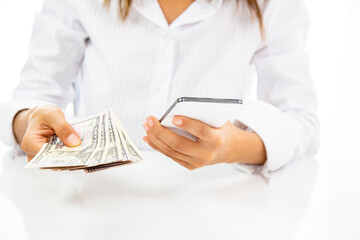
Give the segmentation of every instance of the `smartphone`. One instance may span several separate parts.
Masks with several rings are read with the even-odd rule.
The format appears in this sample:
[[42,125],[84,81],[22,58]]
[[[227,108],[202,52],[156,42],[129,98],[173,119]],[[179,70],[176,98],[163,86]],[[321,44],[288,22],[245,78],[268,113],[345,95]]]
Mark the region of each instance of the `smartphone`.
[[188,132],[174,125],[172,122],[173,117],[177,115],[181,115],[201,121],[213,127],[218,128],[222,127],[228,120],[232,121],[236,118],[237,112],[239,112],[243,106],[243,101],[240,99],[207,98],[190,97],[180,97],[174,102],[160,119],[160,123],[164,126],[168,128],[179,135],[184,136],[196,142],[197,138]]

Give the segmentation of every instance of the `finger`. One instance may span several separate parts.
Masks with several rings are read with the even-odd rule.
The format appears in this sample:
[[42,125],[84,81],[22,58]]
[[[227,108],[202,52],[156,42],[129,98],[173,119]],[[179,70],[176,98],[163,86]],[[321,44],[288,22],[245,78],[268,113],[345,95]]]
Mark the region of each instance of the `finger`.
[[35,157],[33,155],[27,155],[27,161],[29,162]]
[[[203,165],[200,160],[191,156],[180,153],[176,151],[171,148],[165,143],[163,142],[159,139],[153,136],[146,136],[143,138],[145,142],[149,142],[150,146],[154,146],[158,147],[154,150],[157,150],[169,157],[175,159],[173,158],[178,159],[194,167],[199,168],[197,167],[202,167]],[[151,142],[153,144],[151,145],[150,144]]]
[[187,131],[200,139],[205,140],[214,136],[215,132],[215,128],[212,127],[198,120],[197,120],[183,116],[175,116],[172,121],[174,125],[175,125]]
[[[196,167],[184,161],[174,157],[169,157],[179,164],[186,168],[190,170],[192,170],[196,169]],[[151,142],[147,137],[144,137],[144,141],[148,143],[152,148],[164,154],[165,155],[167,154],[163,152],[163,150],[156,145]]]
[[159,149],[160,149],[163,154],[169,157],[174,157],[182,160],[188,162],[192,162],[193,160],[190,156],[180,153],[176,151],[171,148],[166,144],[156,137],[152,135],[153,136],[149,136],[149,135],[143,138],[143,139],[146,143],[147,141],[147,140],[157,147]]
[[195,142],[185,137],[181,136],[177,134],[165,127],[161,125],[159,121],[155,118],[155,117],[151,116],[147,118],[147,124],[148,128],[147,132],[148,136],[155,136],[155,137],[160,139],[161,141],[165,143],[171,148],[176,151],[184,154],[190,156],[197,156],[198,152],[202,150],[203,146],[199,145],[198,142]]
[[70,147],[75,147],[81,144],[81,140],[79,136],[75,130],[73,128],[65,119],[65,117],[63,113],[59,110],[54,112],[48,116],[47,121],[50,127],[54,130],[56,135],[61,139],[64,144]]
[[189,170],[194,170],[198,168],[198,167],[193,166],[189,164],[188,163],[183,161],[179,159],[174,158],[170,158],[176,162]]

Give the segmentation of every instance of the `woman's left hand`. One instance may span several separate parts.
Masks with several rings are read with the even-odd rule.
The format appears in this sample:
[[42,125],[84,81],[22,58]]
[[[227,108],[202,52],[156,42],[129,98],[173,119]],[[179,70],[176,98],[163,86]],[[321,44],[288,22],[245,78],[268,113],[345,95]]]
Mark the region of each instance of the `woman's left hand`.
[[233,163],[237,162],[255,164],[264,164],[266,157],[266,152],[262,141],[256,133],[251,132],[247,132],[236,127],[229,121],[222,128],[214,128],[200,121],[183,116],[177,116],[173,118],[173,124],[181,128],[198,137],[198,141],[193,141],[185,137],[178,135],[160,124],[159,120],[152,116],[149,116],[143,126],[147,134],[143,139],[146,142],[154,149],[173,159],[174,161],[191,170],[205,166],[220,163]]

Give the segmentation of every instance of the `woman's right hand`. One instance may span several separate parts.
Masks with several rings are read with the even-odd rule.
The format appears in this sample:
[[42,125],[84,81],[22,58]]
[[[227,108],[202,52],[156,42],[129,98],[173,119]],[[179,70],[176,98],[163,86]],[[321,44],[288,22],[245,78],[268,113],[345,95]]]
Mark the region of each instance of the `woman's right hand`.
[[50,105],[46,105],[40,106],[31,109],[20,111],[15,117],[13,123],[13,128],[16,139],[21,145],[21,149],[26,153],[29,161],[37,154],[44,144],[48,142],[51,136],[55,134],[62,140],[64,144],[70,147],[75,147],[81,144],[81,139],[72,127],[65,119],[64,114],[60,108]]

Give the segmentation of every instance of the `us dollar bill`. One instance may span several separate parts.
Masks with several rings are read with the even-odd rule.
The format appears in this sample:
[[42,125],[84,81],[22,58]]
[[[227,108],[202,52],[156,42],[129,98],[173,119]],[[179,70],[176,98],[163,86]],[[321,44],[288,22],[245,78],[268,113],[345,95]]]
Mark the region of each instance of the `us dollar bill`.
[[74,129],[79,135],[82,141],[80,146],[71,148],[66,146],[56,135],[52,137],[50,143],[45,144],[40,151],[34,158],[31,162],[26,165],[26,168],[42,168],[59,167],[63,167],[86,166],[90,162],[99,142],[99,132],[101,120],[101,115],[97,115],[81,121],[72,125]]
[[116,121],[116,116],[115,116],[113,111],[109,111],[108,128],[109,140],[110,142],[108,146],[108,154],[107,158],[105,162],[106,163],[122,160],[126,161],[130,159],[128,150],[125,145],[124,140],[120,137],[119,133],[120,129],[117,128]]
[[120,121],[117,118],[117,125],[120,130],[119,134],[123,137],[125,143],[127,148],[130,155],[130,158],[131,160],[136,162],[141,161],[144,159],[136,146],[132,141],[128,135],[126,131],[123,127]]
[[106,113],[101,116],[102,119],[101,122],[99,138],[99,145],[96,149],[92,157],[91,162],[88,163],[88,165],[97,165],[102,164],[103,160],[104,162],[105,154],[107,152],[105,152],[107,145],[106,122],[108,117],[108,113]]
[[118,120],[115,115],[114,111],[109,111],[108,127],[109,139],[108,137],[110,143],[108,147],[106,160],[103,164],[95,166],[86,167],[84,172],[94,172],[106,169],[112,167],[129,165],[135,162],[131,160],[131,155],[125,140],[122,134],[122,126],[117,124]]
[[58,170],[77,170],[82,169],[86,172],[93,172],[117,166],[122,166],[143,160],[140,152],[133,143],[118,119],[114,111],[110,109],[98,114],[73,124],[72,126],[78,134],[82,141],[80,146],[71,148],[66,146],[55,134],[49,143],[45,144],[33,160],[26,165],[26,168],[36,168]]

